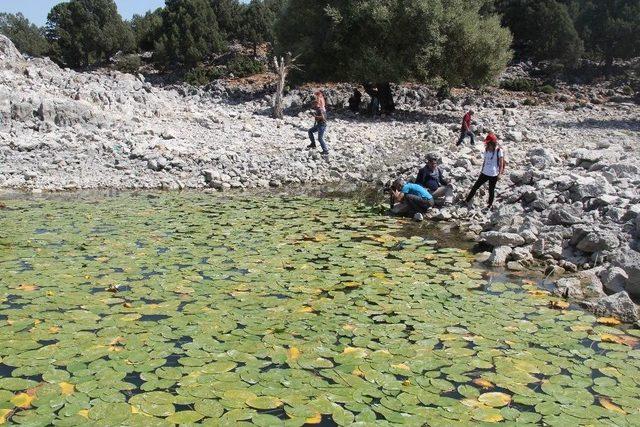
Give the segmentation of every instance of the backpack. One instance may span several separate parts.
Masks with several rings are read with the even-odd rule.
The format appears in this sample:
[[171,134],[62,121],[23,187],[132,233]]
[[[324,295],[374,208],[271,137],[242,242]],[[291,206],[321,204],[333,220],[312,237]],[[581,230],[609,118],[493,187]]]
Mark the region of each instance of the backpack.
[[[496,154],[495,156],[498,168],[499,171],[499,160],[500,158],[498,154],[502,151],[502,148],[498,146],[496,148]],[[503,151],[504,170],[506,170],[507,164],[506,156],[504,156],[504,152]],[[485,159],[483,162],[482,170],[484,169],[486,158]]]

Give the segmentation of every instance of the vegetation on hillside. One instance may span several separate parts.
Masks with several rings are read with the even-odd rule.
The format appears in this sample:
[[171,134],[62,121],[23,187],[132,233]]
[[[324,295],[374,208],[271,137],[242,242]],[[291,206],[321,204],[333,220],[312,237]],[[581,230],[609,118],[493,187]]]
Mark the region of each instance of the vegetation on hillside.
[[[297,76],[304,79],[417,81],[438,80],[451,85],[465,84],[478,85],[491,81],[504,67],[510,58],[510,48],[517,59],[548,60],[558,64],[557,71],[574,69],[582,57],[599,61],[603,72],[610,73],[615,59],[626,59],[640,55],[640,0],[483,0],[472,2],[461,0],[391,0],[384,2],[372,0],[341,1],[335,0],[254,0],[245,3],[238,0],[167,0],[164,7],[124,22],[113,0],[71,0],[52,7],[44,28],[38,28],[20,14],[0,13],[0,33],[7,35],[21,51],[33,56],[48,56],[63,66],[80,67],[104,64],[116,53],[152,52],[154,61],[162,67],[192,69],[204,65],[236,41],[250,47],[256,57],[259,45],[269,42],[279,51],[291,50],[294,55],[300,55],[303,72]],[[129,59],[126,69],[136,64]]]

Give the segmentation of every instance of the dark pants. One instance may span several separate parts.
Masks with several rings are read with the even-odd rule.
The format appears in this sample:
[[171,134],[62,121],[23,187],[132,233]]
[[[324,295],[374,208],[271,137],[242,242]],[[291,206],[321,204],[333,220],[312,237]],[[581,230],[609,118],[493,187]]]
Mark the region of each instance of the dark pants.
[[422,213],[426,212],[434,206],[433,200],[428,200],[418,196],[410,194],[405,194],[403,199],[404,203],[408,206],[409,210],[412,215],[416,213]]
[[467,203],[471,201],[480,187],[488,181],[489,183],[489,191],[488,208],[492,207],[494,201],[495,195],[495,191],[496,185],[498,181],[498,176],[492,177],[486,175],[481,173],[475,184],[473,186],[469,194],[466,199]]
[[315,126],[308,131],[309,137],[311,141],[311,146],[314,147],[316,146],[314,135],[315,132],[318,132],[318,139],[321,147],[324,153],[328,153],[327,147],[324,141],[324,134],[326,130],[327,125],[323,122],[316,122]]
[[461,132],[459,140],[457,141],[457,145],[461,145],[466,137],[469,136],[471,140],[471,144],[474,145],[475,143],[475,138],[473,132],[469,130],[470,131],[463,131]]

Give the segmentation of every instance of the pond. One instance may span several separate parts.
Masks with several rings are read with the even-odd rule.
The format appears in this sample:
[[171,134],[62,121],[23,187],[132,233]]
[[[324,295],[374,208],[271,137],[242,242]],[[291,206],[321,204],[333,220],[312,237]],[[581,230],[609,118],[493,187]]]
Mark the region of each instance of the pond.
[[568,306],[531,281],[491,276],[474,264],[471,252],[439,245],[405,221],[379,215],[369,207],[349,199],[294,196],[243,197],[185,193],[157,193],[98,197],[3,200],[0,218],[0,423],[38,425],[164,425],[201,423],[207,425],[377,425],[396,424],[445,426],[505,422],[557,425],[640,425],[640,331]]

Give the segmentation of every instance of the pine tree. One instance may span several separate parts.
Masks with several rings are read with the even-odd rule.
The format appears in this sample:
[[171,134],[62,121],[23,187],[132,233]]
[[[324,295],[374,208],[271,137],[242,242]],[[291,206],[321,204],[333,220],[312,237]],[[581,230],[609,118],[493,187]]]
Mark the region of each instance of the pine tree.
[[65,3],[60,3],[53,7],[48,16],[47,29],[47,37],[54,46],[59,55],[58,60],[71,67],[86,66],[105,61],[118,51],[130,51],[134,49],[134,38],[131,30],[122,19],[113,0],[72,0]]
[[16,14],[0,13],[0,34],[7,36],[21,53],[25,53],[32,56],[42,56],[47,54],[50,47],[48,42],[44,36],[44,30],[33,24],[20,13]]
[[224,39],[218,28],[216,16],[208,0],[166,0],[166,6],[162,13],[163,24],[162,29],[162,37],[156,42],[154,58],[158,63],[165,64],[169,62],[176,62],[191,66],[196,64],[212,54],[220,52],[224,49],[225,45]]

